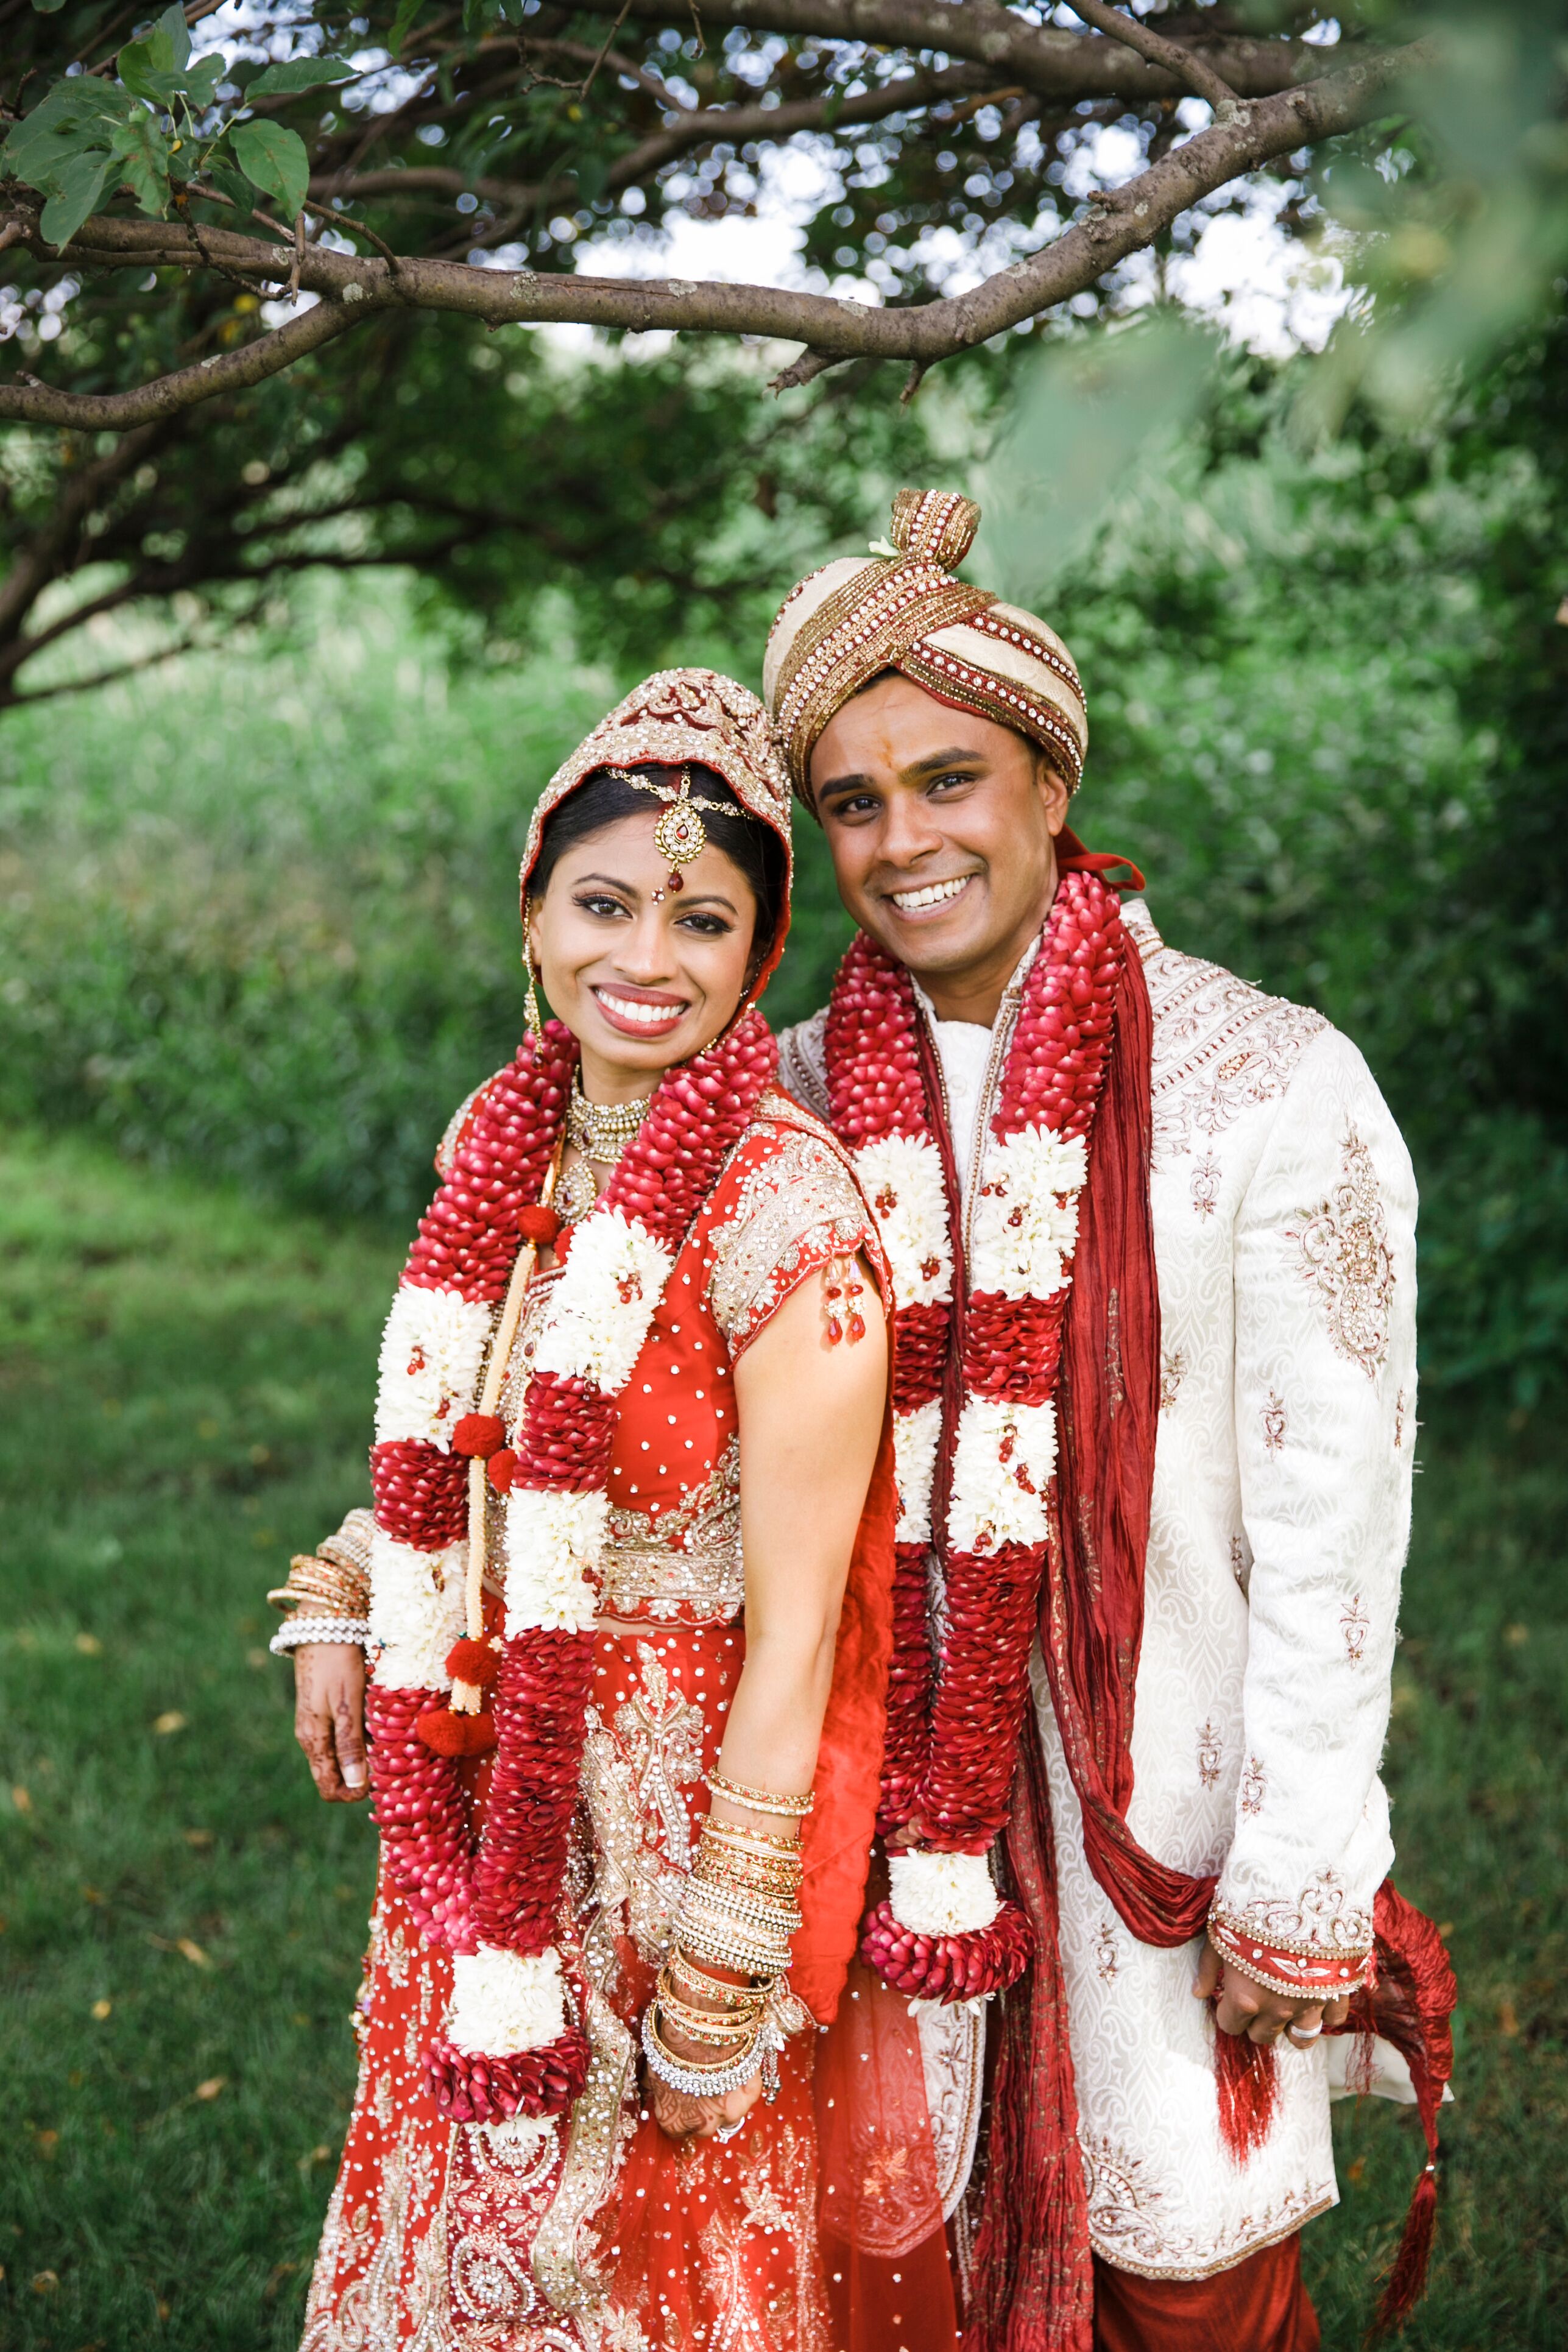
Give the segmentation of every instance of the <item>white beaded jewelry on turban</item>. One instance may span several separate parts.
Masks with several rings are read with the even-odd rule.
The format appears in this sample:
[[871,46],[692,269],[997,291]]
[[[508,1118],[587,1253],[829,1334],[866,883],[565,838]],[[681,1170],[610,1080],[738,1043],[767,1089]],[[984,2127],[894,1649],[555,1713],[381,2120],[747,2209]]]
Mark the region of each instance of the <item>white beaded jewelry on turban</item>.
[[951,575],[973,542],[981,510],[958,494],[905,488],[894,499],[889,541],[878,543],[871,559],[842,558],[804,579],[784,603],[770,635],[764,667],[764,698],[779,730],[794,784],[810,808],[810,755],[820,734],[844,702],[884,671],[898,670],[944,703],[976,711],[1039,742],[1075,790],[1080,780],[1089,735],[1082,686],[1066,646],[1042,620]]

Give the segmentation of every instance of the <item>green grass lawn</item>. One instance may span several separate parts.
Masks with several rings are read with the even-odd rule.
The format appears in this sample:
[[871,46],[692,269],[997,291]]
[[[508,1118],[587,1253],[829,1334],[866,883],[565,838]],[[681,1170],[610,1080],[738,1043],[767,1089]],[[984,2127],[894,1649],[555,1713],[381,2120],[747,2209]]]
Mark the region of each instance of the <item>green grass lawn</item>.
[[[266,1654],[265,1587],[365,1491],[363,1464],[377,1335],[401,1244],[126,1167],[82,1143],[21,1141],[0,1150],[0,1465],[5,1601],[0,1643],[0,1963],[6,1985],[0,2158],[0,2342],[61,2352],[243,2352],[296,2343],[302,2289],[348,2107],[353,2070],[348,2024],[373,1874],[374,1837],[364,1811],[320,1807],[292,1742],[289,1673]],[[1568,1937],[1562,1735],[1568,1604],[1556,1582],[1568,1479],[1564,1431],[1541,1416],[1526,1426],[1450,1423],[1427,1431],[1390,1757],[1404,1888],[1451,1927],[1462,1984],[1458,2099],[1446,2124],[1445,2201],[1434,2291],[1405,2340],[1447,2352],[1561,2345],[1568,2168]],[[1309,2265],[1332,2352],[1355,2347],[1419,2157],[1411,2120],[1374,2102],[1340,2116],[1345,2204],[1309,2233]]]

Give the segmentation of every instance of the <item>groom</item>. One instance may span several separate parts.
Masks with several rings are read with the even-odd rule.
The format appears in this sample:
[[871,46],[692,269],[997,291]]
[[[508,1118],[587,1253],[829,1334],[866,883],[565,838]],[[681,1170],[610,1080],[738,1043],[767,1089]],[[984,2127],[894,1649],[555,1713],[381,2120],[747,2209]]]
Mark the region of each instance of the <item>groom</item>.
[[[1427,2125],[1442,2088],[1446,1964],[1430,1929],[1385,1883],[1393,1852],[1380,1778],[1415,1428],[1414,1181],[1402,1139],[1358,1052],[1321,1018],[1165,945],[1139,897],[1121,903],[1066,824],[1089,740],[1082,689],[1067,648],[1044,623],[955,578],[979,513],[958,497],[901,491],[889,549],[830,564],[795,588],[771,632],[763,684],[803,801],[824,828],[842,898],[861,930],[828,1007],[782,1040],[784,1081],[853,1146],[883,1224],[899,1294],[901,1622],[883,1819],[895,1884],[867,1953],[902,1990],[939,1990],[924,1956],[945,1933],[963,1984],[998,1984],[984,2164],[943,2197],[970,2341],[994,2352],[1310,2352],[1320,2334],[1300,2275],[1299,2230],[1336,2200],[1328,2104],[1346,2082],[1419,2102]],[[973,2032],[927,2080],[931,2106],[978,2107],[983,2039]],[[1393,2299],[1411,2298],[1432,2194],[1429,2172]],[[931,1558],[948,1597],[927,1647]],[[933,2111],[936,2147],[974,2142]],[[1405,1988],[1400,2024],[1367,1988]],[[1002,1930],[1018,1906],[1027,1971]]]

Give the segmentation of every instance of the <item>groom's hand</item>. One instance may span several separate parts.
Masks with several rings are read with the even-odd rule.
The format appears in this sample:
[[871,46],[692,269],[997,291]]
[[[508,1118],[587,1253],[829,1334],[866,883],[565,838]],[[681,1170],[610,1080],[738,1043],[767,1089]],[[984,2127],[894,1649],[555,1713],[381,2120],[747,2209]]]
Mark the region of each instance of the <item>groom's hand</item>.
[[1220,2030],[1234,2036],[1244,2035],[1260,2046],[1276,2042],[1285,2033],[1297,2047],[1310,2047],[1326,2028],[1338,2028],[1348,2015],[1349,2000],[1343,1998],[1330,2000],[1296,1999],[1269,1990],[1236,1969],[1227,1970],[1221,1953],[1206,1939],[1192,1990],[1195,1998],[1215,2002],[1215,2021]]

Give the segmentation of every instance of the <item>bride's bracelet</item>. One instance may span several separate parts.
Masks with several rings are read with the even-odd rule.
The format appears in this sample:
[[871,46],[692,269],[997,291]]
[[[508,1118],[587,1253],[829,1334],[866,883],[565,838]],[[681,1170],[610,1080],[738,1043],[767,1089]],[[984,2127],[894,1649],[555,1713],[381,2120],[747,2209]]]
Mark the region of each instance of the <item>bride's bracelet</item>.
[[720,2064],[694,2065],[679,2060],[660,2040],[655,2018],[656,2003],[651,2003],[643,2015],[641,2030],[642,2049],[651,2073],[668,2087],[689,2097],[707,2098],[722,2097],[747,2085],[762,2068],[767,2084],[770,2064],[782,2046],[782,2039],[771,2018],[759,2021],[753,2038],[736,2058]]
[[717,1772],[703,1774],[705,1784],[711,1793],[756,1812],[785,1819],[799,1820],[812,1811],[814,1797],[809,1791],[804,1796],[782,1795],[778,1793],[747,1787],[726,1779]]
[[288,1619],[268,1643],[271,1654],[281,1656],[310,1643],[340,1643],[362,1646],[370,1639],[370,1625],[367,1618],[334,1617],[298,1614]]

